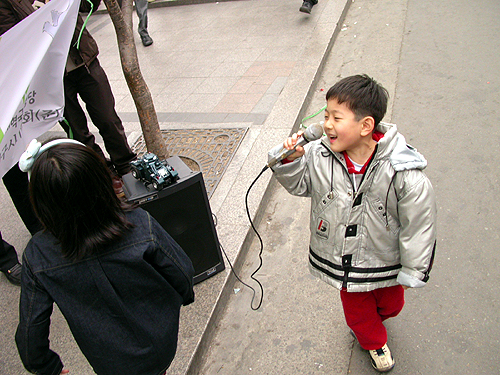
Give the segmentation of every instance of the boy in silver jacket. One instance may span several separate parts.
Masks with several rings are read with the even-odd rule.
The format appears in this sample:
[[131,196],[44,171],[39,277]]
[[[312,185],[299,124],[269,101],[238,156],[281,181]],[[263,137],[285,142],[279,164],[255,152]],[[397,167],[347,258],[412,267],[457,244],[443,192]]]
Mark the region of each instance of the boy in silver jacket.
[[382,322],[388,318],[397,316],[404,306],[404,289],[423,287],[428,280],[434,257],[436,237],[436,209],[433,187],[423,171],[427,164],[425,158],[407,143],[394,125],[381,122],[387,107],[388,93],[382,86],[366,75],[357,75],[342,79],[327,91],[324,130],[325,136],[302,147],[296,144],[301,134],[294,134],[268,153],[270,158],[275,157],[283,147],[289,149],[297,148],[295,152],[272,168],[277,180],[293,195],[311,197],[309,268],[313,274],[340,290],[346,321],[362,347],[369,351],[374,369],[383,372],[391,370],[395,363],[387,344],[387,332]]

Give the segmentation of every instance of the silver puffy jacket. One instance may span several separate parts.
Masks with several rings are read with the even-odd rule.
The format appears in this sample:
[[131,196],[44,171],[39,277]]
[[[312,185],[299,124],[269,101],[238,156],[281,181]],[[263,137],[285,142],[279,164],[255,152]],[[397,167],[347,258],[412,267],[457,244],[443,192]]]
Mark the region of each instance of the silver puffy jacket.
[[[423,287],[427,281],[434,257],[436,237],[436,211],[434,191],[430,182],[422,171],[427,165],[425,158],[413,148],[407,144],[403,136],[398,133],[395,125],[380,123],[376,130],[384,133],[384,137],[379,141],[374,155],[365,173],[358,190],[354,191],[343,154],[331,151],[327,137],[305,145],[306,154],[288,165],[279,163],[272,168],[278,181],[293,195],[311,197],[309,267],[312,273],[337,288],[355,292],[361,292],[400,284],[411,287]],[[269,159],[279,154],[283,145],[278,145],[269,152]]]

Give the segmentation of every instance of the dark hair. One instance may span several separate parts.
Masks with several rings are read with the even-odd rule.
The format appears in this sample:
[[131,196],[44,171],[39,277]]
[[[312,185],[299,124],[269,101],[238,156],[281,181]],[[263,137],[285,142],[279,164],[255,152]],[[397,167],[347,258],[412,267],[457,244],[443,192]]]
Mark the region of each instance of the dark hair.
[[364,117],[369,116],[374,118],[375,122],[375,126],[379,124],[386,112],[387,108],[387,104],[389,96],[388,91],[374,80],[365,74],[347,77],[341,80],[329,89],[326,95],[326,100],[334,99],[340,104],[344,103],[355,115],[357,122]]
[[97,254],[103,246],[121,237],[132,225],[127,221],[124,213],[127,208],[116,195],[113,188],[111,175],[104,161],[92,150],[82,145],[63,143],[52,147],[42,153],[36,160],[31,171],[29,188],[31,201],[36,214],[46,229],[55,236],[60,243],[63,255],[72,260],[78,260],[88,255]]

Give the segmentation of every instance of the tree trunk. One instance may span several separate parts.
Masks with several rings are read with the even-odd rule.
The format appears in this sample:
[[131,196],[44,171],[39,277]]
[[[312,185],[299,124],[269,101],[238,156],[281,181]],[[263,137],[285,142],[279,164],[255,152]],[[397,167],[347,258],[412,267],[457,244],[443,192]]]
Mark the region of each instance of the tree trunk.
[[123,0],[121,10],[117,0],[104,0],[116,32],[122,68],[126,81],[136,106],[147,150],[155,154],[162,160],[166,159],[169,155],[166,145],[161,133],[151,94],[144,79],[140,70],[132,27],[132,22],[133,0]]

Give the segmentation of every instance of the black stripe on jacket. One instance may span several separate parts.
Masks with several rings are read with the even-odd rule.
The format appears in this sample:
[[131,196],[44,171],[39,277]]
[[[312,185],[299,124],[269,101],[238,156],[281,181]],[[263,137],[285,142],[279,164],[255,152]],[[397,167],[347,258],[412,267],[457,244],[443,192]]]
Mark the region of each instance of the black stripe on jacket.
[[[310,262],[313,267],[331,277],[339,281],[345,281],[345,275],[338,275],[312,261],[312,257],[318,262],[337,271],[352,273],[384,273],[402,268],[401,264],[391,266],[367,268],[355,267],[350,267],[347,269],[341,266],[323,258],[314,253],[310,247]],[[366,278],[353,277],[347,276],[347,282],[357,283],[378,282],[389,280],[397,278],[397,274],[392,275]]]

